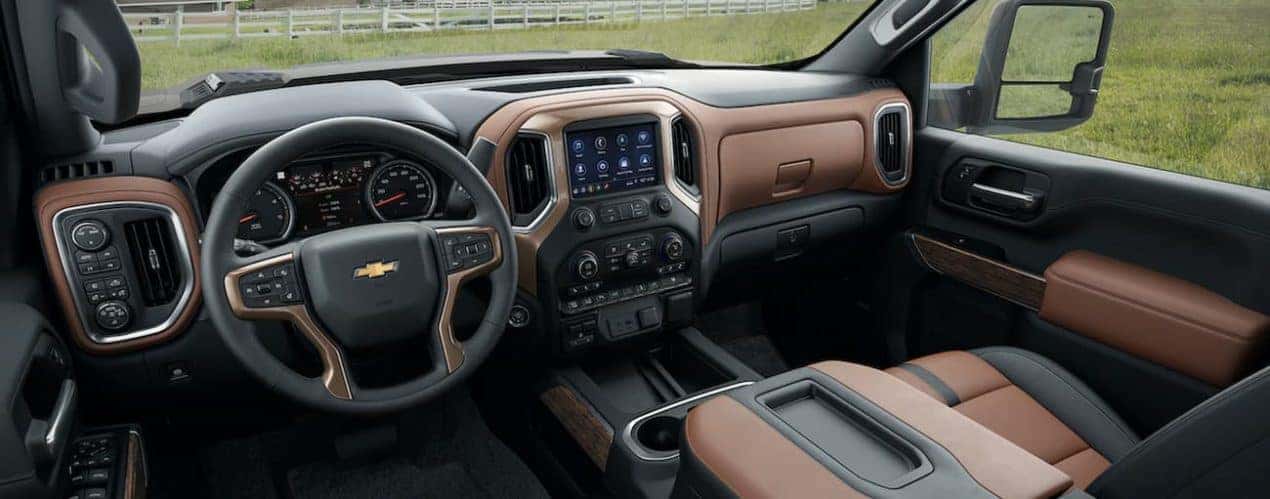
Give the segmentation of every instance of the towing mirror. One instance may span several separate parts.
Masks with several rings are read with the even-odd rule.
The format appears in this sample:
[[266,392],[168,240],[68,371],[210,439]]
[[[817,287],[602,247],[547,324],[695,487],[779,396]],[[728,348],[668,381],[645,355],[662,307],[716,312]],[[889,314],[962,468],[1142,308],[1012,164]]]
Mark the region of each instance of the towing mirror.
[[983,49],[972,87],[932,86],[932,94],[953,105],[946,110],[961,116],[945,116],[973,133],[986,134],[1059,131],[1081,124],[1092,116],[1105,66],[1114,11],[1107,0],[1006,0],[997,5],[991,16]]

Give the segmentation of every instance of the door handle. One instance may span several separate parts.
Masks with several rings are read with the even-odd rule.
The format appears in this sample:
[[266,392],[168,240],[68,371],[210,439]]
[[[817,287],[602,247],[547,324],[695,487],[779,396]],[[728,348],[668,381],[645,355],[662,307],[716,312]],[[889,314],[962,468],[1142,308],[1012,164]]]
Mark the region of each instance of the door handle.
[[1008,212],[1033,212],[1039,207],[1043,194],[1039,193],[1014,191],[974,182],[971,186],[971,195],[983,203]]

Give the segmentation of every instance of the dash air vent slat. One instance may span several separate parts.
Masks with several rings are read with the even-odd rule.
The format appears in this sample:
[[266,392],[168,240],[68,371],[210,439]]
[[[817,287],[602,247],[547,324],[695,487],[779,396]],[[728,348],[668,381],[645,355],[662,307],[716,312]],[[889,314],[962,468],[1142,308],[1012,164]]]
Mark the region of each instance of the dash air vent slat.
[[93,177],[111,175],[115,173],[115,168],[113,162],[106,160],[98,160],[50,165],[42,169],[40,175],[40,185],[45,185],[59,181]]
[[674,173],[679,183],[695,193],[697,189],[697,170],[693,154],[694,151],[692,137],[686,122],[681,118],[677,118],[671,123],[672,141],[672,153]]
[[124,227],[129,252],[140,283],[141,297],[146,306],[157,306],[169,303],[176,297],[181,277],[171,227],[168,221],[155,217],[126,223]]
[[875,160],[876,166],[883,177],[888,183],[897,183],[903,181],[906,173],[906,159],[908,134],[907,121],[907,108],[899,105],[885,107],[877,116],[875,122]]
[[517,137],[509,149],[506,164],[506,171],[511,199],[514,225],[522,226],[544,207],[550,196],[551,188],[546,143],[542,137],[523,135]]

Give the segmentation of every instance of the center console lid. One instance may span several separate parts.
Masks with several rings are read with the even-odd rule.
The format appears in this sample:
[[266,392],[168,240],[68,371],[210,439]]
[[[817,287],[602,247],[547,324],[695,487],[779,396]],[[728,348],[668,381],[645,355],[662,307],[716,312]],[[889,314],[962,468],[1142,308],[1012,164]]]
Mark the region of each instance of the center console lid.
[[683,431],[682,457],[673,497],[970,497],[1043,498],[1060,496],[1073,485],[1069,476],[975,422],[889,374],[865,366],[840,362],[822,362],[728,392],[701,405],[688,414]]

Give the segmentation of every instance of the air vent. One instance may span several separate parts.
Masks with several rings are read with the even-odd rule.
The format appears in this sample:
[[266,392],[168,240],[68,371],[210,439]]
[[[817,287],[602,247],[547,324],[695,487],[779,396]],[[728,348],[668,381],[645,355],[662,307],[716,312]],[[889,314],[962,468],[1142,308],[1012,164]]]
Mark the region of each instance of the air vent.
[[692,135],[686,122],[681,118],[677,118],[671,123],[672,139],[672,152],[674,172],[676,178],[680,184],[696,194],[698,178],[696,163],[694,159]]
[[625,85],[637,83],[634,78],[624,76],[614,77],[579,78],[537,81],[480,87],[473,90],[506,93],[528,93],[544,91],[588,87],[598,86]]
[[550,180],[546,141],[543,137],[524,135],[516,137],[509,150],[506,165],[513,215],[513,225],[523,226],[544,208],[550,197],[552,185]]
[[175,243],[170,223],[162,218],[156,217],[125,223],[124,229],[133,265],[136,270],[143,303],[147,306],[158,306],[167,304],[176,298],[182,277],[178,265],[178,247]]
[[115,172],[114,164],[110,161],[87,161],[81,162],[60,164],[47,166],[41,171],[40,180],[40,185],[46,185],[53,182],[91,177],[110,175]]
[[883,107],[875,119],[875,164],[885,180],[889,183],[898,183],[903,181],[906,175],[907,153],[908,108],[902,105],[889,105]]

